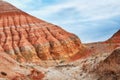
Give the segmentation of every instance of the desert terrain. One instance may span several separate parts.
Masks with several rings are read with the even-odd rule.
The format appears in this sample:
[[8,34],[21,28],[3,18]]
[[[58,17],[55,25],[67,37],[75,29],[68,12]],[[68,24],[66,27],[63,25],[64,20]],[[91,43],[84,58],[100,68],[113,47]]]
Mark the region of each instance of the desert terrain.
[[74,34],[66,31],[59,26],[49,23],[43,20],[37,18],[19,9],[7,2],[0,0],[0,80],[120,80],[120,30],[119,30],[111,36],[108,40],[99,42],[89,43],[82,43],[80,39]]

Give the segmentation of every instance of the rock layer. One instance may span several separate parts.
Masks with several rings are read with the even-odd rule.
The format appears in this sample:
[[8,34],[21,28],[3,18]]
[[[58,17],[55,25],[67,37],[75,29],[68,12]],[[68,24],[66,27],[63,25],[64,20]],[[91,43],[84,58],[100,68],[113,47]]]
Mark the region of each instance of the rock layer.
[[54,60],[65,59],[70,57],[80,52],[81,44],[81,43],[78,37],[75,35],[64,30],[58,26],[44,21],[36,18],[20,10],[8,3],[4,1],[0,1],[0,43],[1,53],[2,51],[10,55],[15,59],[20,62],[26,61],[29,62],[36,62],[42,60]]

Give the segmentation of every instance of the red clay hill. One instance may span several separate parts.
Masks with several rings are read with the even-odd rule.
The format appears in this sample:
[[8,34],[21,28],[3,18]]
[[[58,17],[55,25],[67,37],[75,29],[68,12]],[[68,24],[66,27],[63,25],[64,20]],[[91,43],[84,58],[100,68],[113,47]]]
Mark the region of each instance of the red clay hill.
[[[92,43],[83,45],[77,36],[64,30],[58,26],[44,21],[30,15],[18,9],[12,5],[4,1],[0,0],[0,79],[3,80],[40,80],[47,75],[44,75],[47,73],[42,69],[40,65],[32,63],[33,62],[42,63],[42,61],[46,63],[47,62],[49,63],[46,65],[50,65],[49,61],[50,62],[54,61],[57,62],[61,59],[60,63],[64,62],[65,61],[71,61],[84,57],[84,59],[86,59],[85,57],[90,53],[95,54],[93,55],[100,54],[109,53],[113,51],[115,48],[120,46],[120,30],[116,33],[108,40],[104,42]],[[60,74],[55,72],[55,75],[53,71],[55,71],[53,69],[51,74],[55,76]],[[80,69],[75,72],[75,73],[80,70],[82,69],[78,68],[76,69]],[[83,64],[79,64],[80,66],[85,63],[81,63]],[[67,80],[70,80],[71,78],[69,75],[70,79]],[[47,72],[49,72],[49,68],[48,70]],[[65,70],[69,71],[68,69]],[[64,75],[66,74],[61,73]],[[35,68],[38,67],[39,66],[39,68]],[[73,68],[72,71],[74,71]],[[114,59],[113,62],[115,61]],[[22,62],[24,63],[19,63]]]
[[111,38],[106,41],[106,42],[115,43],[120,43],[120,30],[118,30]]
[[38,70],[35,69],[31,67],[25,66],[25,65],[18,62],[25,62],[25,64],[27,64],[26,62],[37,62],[41,63],[41,61],[48,60],[48,61],[52,60],[56,61],[57,60],[66,60],[70,58],[76,54],[80,53],[83,47],[78,37],[75,35],[64,30],[58,26],[44,21],[30,15],[18,9],[12,5],[4,1],[0,0],[0,79],[17,80],[41,80],[44,76],[44,74]]
[[80,52],[80,50],[82,47],[81,43],[78,37],[75,35],[64,30],[58,26],[44,21],[30,15],[18,9],[12,5],[4,1],[0,1],[0,45],[3,52],[8,54],[15,59],[20,62],[39,62],[42,60],[55,60],[66,59]]

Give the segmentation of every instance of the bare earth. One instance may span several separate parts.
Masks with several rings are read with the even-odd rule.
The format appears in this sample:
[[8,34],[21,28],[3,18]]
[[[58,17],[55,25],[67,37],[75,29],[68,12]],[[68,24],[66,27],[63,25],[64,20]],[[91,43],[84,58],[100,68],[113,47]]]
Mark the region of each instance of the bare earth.
[[12,5],[2,0],[0,0],[0,80],[120,80],[120,30],[114,34],[111,38],[103,42],[99,42],[93,43],[83,44],[77,36],[72,33],[66,31],[60,27],[56,25],[47,22],[32,16],[18,9]]

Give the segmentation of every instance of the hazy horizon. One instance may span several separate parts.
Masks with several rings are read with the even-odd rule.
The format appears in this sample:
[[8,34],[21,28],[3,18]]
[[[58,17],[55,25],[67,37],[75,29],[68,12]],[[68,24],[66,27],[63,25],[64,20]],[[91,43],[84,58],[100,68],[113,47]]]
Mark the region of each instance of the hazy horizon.
[[90,0],[92,1],[86,0],[72,0],[74,1],[66,0],[35,0],[3,0],[9,2],[20,9],[30,14],[46,21],[60,26],[66,30],[70,32],[75,33],[80,38],[82,42],[86,43],[93,42],[102,41],[106,40],[111,37],[114,33],[120,29],[119,20],[120,22],[120,1],[118,0],[108,0],[110,1],[104,0],[99,0],[101,1],[95,0]]

